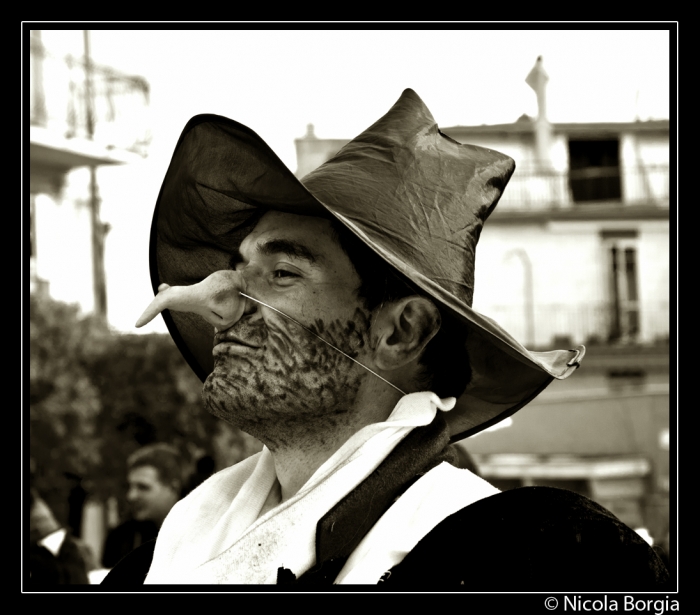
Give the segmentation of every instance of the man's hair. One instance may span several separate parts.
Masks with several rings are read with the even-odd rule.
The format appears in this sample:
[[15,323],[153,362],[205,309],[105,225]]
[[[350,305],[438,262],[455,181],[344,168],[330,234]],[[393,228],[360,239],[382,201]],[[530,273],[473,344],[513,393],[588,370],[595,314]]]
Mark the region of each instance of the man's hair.
[[154,467],[158,473],[160,482],[167,485],[175,483],[180,487],[183,485],[183,461],[182,456],[176,447],[165,443],[156,443],[142,447],[130,455],[127,460],[127,467],[129,472],[139,467],[148,466]]
[[334,219],[331,223],[338,243],[350,259],[361,281],[357,294],[364,302],[367,309],[372,310],[382,304],[413,295],[417,295],[430,299],[438,309],[441,317],[440,329],[427,345],[419,361],[422,368],[416,383],[420,390],[431,390],[441,397],[455,396],[459,398],[471,380],[471,370],[468,352],[466,348],[467,328],[443,308],[426,293],[414,285],[367,246],[341,223]]

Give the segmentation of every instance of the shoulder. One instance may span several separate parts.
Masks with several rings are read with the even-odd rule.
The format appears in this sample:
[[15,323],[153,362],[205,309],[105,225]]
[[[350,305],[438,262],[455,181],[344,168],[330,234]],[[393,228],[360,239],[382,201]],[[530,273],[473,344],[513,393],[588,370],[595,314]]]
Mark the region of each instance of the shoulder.
[[424,587],[453,587],[467,591],[642,591],[665,590],[668,582],[668,572],[654,551],[644,540],[607,510],[591,500],[570,491],[545,487],[527,487],[503,492],[480,500],[449,516],[424,537],[399,565],[393,567],[385,583],[389,585],[419,583]]

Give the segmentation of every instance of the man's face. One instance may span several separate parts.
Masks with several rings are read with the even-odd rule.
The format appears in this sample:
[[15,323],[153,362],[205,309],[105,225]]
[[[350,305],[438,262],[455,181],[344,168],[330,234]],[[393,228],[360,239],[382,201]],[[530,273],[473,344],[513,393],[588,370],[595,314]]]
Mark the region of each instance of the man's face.
[[60,527],[48,505],[42,499],[37,498],[30,510],[30,541],[36,542],[60,528]]
[[[260,438],[273,449],[301,427],[309,432],[320,426],[333,427],[336,421],[345,421],[366,372],[296,324],[264,306],[250,302],[243,317],[230,328],[217,334],[214,341],[214,369],[204,385],[203,396],[210,411]],[[329,220],[268,211],[245,239],[232,263],[246,280],[246,293],[282,311],[308,327],[346,353],[361,360],[369,345],[370,314],[356,295],[360,280],[351,262],[336,240]]]
[[174,486],[165,484],[161,482],[158,470],[152,466],[147,465],[134,468],[128,474],[128,487],[127,498],[132,510],[133,517],[138,520],[150,520],[160,524],[174,504],[177,502],[179,494]]

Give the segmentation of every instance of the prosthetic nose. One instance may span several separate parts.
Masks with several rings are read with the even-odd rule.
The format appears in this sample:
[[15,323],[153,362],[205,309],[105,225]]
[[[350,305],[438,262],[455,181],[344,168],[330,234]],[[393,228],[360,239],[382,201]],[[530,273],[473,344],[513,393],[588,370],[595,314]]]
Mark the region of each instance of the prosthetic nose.
[[151,321],[161,312],[166,309],[188,312],[198,314],[219,330],[227,329],[240,319],[244,311],[246,299],[239,293],[246,291],[246,281],[240,272],[231,270],[221,270],[213,273],[199,283],[189,286],[170,286],[162,283],[158,288],[158,293],[134,325],[139,328]]

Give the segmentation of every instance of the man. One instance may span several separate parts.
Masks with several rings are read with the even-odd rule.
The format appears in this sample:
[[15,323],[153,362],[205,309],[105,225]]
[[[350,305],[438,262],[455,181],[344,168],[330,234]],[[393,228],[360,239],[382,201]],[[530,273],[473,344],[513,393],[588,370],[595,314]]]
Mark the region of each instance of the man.
[[68,585],[89,584],[88,573],[91,568],[92,555],[86,545],[58,523],[52,511],[32,486],[30,490],[29,512],[30,510],[29,531],[30,546],[28,551],[29,567],[29,579],[26,587],[31,591],[54,590],[60,585]]
[[157,443],[142,447],[133,453],[127,460],[128,473],[127,478],[128,488],[126,498],[130,508],[131,517],[111,530],[106,539],[101,564],[106,568],[112,568],[126,555],[142,544],[155,539],[163,521],[172,507],[180,497],[183,481],[183,473],[181,456],[178,450],[173,446],[162,443]]
[[413,90],[406,90],[388,113],[300,182],[253,131],[219,116],[197,116],[184,128],[157,202],[151,238],[151,274],[157,296],[136,325],[140,326],[162,312],[177,346],[204,383],[203,398],[210,411],[262,440],[263,452],[213,476],[171,510],[153,550],[137,552],[105,580],[114,587],[137,583],[250,584],[275,583],[317,589],[333,584],[382,584],[388,590],[566,590],[657,589],[666,582],[666,571],[644,541],[600,506],[567,491],[530,487],[503,494],[467,469],[459,469],[451,444],[504,419],[534,398],[553,378],[566,378],[577,368],[585,349],[539,353],[527,351],[497,324],[471,309],[475,249],[482,225],[498,201],[514,169],[514,161],[498,152],[458,143],[441,133],[426,106]]

